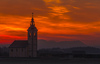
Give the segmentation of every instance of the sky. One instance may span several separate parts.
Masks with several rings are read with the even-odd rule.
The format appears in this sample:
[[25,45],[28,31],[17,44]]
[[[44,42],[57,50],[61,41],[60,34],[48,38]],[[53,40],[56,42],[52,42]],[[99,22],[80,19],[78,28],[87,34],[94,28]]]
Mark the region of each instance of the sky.
[[27,30],[30,25],[31,20],[32,16],[32,11],[34,14],[34,18],[36,28],[37,26],[38,32],[38,39],[50,40],[59,41],[60,41],[79,40],[83,42],[88,45],[90,45],[99,46],[100,44],[100,0],[0,0],[0,43],[3,44],[10,44],[15,40],[27,40]]

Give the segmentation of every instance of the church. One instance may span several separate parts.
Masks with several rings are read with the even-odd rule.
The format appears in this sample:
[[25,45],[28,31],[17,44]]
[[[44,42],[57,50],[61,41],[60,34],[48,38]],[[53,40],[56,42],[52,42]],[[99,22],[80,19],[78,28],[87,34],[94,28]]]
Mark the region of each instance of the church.
[[37,57],[37,31],[38,31],[36,27],[35,26],[35,25],[33,17],[33,12],[32,14],[32,18],[30,26],[27,31],[28,31],[28,40],[15,40],[9,47],[9,57]]

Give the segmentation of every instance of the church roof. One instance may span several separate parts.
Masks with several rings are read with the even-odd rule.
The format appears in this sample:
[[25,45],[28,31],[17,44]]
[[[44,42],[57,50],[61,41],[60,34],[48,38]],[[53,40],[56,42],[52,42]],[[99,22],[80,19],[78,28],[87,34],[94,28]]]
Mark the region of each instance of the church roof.
[[8,47],[11,48],[23,48],[27,47],[28,43],[28,41],[26,40],[16,40]]

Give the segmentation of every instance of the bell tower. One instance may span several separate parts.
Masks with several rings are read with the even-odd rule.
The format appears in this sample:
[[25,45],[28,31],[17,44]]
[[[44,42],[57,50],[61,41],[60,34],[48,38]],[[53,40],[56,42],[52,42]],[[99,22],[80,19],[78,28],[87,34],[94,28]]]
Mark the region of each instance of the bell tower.
[[31,21],[30,26],[27,31],[28,31],[28,56],[31,57],[37,57],[37,31],[38,31],[36,27],[35,26],[34,19],[33,18],[33,14],[32,12],[32,17]]

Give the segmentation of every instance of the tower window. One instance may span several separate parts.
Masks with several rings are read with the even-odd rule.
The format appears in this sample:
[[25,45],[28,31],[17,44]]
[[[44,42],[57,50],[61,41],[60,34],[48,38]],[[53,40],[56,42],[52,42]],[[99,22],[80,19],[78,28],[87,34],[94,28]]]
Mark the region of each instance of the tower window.
[[13,49],[11,49],[11,52],[13,52]]
[[29,35],[31,38],[31,33]]
[[34,35],[35,37],[35,32]]

